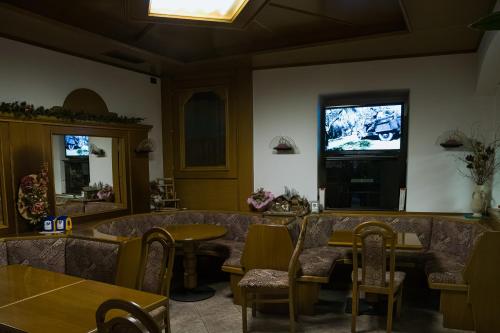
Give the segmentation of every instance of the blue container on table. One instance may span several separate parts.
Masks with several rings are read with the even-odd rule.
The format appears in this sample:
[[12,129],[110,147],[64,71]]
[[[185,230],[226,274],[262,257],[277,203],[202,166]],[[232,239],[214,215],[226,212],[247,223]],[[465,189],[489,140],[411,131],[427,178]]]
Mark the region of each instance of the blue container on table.
[[46,216],[43,221],[43,231],[46,232],[52,232],[56,231],[55,226],[55,216]]
[[57,231],[67,231],[72,230],[72,221],[70,217],[66,216],[59,216],[55,221],[55,227]]

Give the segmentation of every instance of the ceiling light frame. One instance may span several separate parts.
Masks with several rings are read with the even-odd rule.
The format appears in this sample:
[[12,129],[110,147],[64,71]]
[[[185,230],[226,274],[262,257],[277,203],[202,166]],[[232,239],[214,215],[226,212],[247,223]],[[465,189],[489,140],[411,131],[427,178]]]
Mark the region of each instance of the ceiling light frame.
[[211,27],[230,29],[245,29],[247,26],[260,11],[270,0],[244,0],[243,5],[239,7],[237,11],[230,20],[184,16],[176,15],[161,15],[149,16],[150,0],[126,0],[127,7],[126,9],[129,19],[140,22],[177,25]]

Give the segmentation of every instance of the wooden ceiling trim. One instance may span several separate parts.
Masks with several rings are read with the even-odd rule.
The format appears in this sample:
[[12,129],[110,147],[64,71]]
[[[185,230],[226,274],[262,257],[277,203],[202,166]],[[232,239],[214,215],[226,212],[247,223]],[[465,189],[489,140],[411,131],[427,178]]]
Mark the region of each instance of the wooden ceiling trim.
[[408,32],[412,32],[413,31],[412,27],[408,14],[407,10],[403,2],[403,0],[398,0],[401,11],[407,28]]
[[312,16],[323,19],[329,20],[334,22],[338,24],[349,26],[356,26],[358,25],[347,21],[338,19],[330,16],[312,12],[310,11],[304,10],[297,8],[279,4],[274,3],[270,2],[269,6],[296,12],[303,14]]

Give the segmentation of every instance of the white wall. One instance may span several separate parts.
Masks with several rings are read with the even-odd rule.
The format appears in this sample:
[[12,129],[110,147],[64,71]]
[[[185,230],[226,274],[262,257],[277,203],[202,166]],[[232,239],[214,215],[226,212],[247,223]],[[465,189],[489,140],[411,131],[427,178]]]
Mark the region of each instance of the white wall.
[[154,126],[149,136],[156,142],[156,151],[150,154],[150,179],[163,176],[161,112],[161,94],[160,83],[154,85],[150,83],[149,76],[72,56],[10,40],[0,37],[0,101],[8,102],[19,101],[26,101],[37,106],[51,107],[55,105],[61,106],[69,92],[79,88],[88,88],[98,93],[105,101],[110,111],[123,115],[147,118],[144,123]]
[[90,185],[97,184],[101,182],[105,185],[107,184],[113,186],[113,173],[112,156],[113,158],[112,149],[112,138],[100,137],[89,137],[89,147],[91,143],[97,146],[96,147],[105,150],[105,156],[99,157],[94,154],[89,154],[89,165],[90,181]]
[[[371,91],[405,89],[410,90],[407,189],[407,211],[464,212],[469,211],[472,183],[457,171],[459,165],[455,158],[458,153],[446,151],[436,144],[437,137],[447,130],[458,128],[468,132],[474,122],[483,125],[487,130],[491,129],[496,110],[495,96],[477,96],[475,92],[478,60],[475,54],[412,58],[274,69],[254,71],[253,79],[254,97],[254,187],[264,187],[280,195],[285,185],[296,189],[310,199],[315,200],[317,191],[318,121],[318,95]],[[291,136],[300,149],[300,155],[273,155],[269,144],[273,137],[278,135]]]

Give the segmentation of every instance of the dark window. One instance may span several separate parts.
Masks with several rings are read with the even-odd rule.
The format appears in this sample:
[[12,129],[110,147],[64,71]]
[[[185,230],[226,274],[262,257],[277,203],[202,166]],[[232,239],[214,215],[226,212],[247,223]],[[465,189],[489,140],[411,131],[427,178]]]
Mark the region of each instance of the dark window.
[[214,92],[197,92],[188,100],[184,107],[184,121],[185,165],[187,167],[226,166],[226,110],[225,101]]

